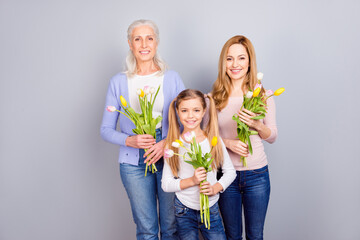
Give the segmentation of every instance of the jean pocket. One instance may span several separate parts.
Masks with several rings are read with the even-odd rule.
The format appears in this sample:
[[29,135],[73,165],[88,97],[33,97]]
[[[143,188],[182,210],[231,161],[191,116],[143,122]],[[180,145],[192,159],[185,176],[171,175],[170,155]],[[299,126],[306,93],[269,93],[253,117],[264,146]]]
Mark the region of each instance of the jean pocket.
[[175,208],[175,216],[178,217],[184,216],[188,211],[188,208],[183,206],[176,205],[174,206]]
[[175,198],[174,205],[175,211],[175,215],[176,217],[180,217],[184,215],[188,212],[188,208],[181,203],[177,198]]

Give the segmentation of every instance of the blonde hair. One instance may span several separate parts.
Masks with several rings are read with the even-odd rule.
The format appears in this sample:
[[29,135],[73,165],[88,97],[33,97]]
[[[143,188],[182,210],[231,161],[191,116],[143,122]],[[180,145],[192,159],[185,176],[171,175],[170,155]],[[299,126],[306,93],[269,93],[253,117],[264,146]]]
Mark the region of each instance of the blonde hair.
[[[197,90],[190,89],[186,89],[179,93],[179,95],[172,101],[169,109],[169,113],[168,117],[169,121],[169,128],[165,146],[169,149],[171,149],[178,154],[178,149],[172,146],[172,142],[180,138],[180,124],[176,113],[178,109],[181,102],[183,101],[198,98],[205,112],[207,107],[206,103],[205,98],[203,93]],[[208,95],[210,103],[209,114],[209,121],[207,125],[203,130],[209,142],[209,144],[214,136],[219,137],[218,120],[214,101],[212,97]],[[212,169],[218,168],[222,165],[223,161],[223,156],[222,145],[219,139],[218,143],[213,149],[211,153],[214,160],[212,163]],[[179,157],[175,155],[167,160],[174,176],[178,177],[179,165]]]
[[[229,48],[234,44],[240,44],[245,47],[249,58],[249,67],[244,80],[242,84],[242,88],[244,95],[249,89],[253,89],[258,81],[257,80],[257,71],[255,50],[250,40],[244,36],[238,35],[231,38],[226,42],[221,51],[219,59],[218,68],[218,76],[213,86],[211,93],[215,101],[216,109],[220,111],[226,106],[232,89],[233,83],[231,79],[226,72],[226,61]],[[264,95],[264,90],[262,89],[260,94]]]
[[[156,41],[159,45],[160,40],[159,35],[159,31],[157,26],[153,21],[149,20],[140,19],[133,22],[128,28],[127,33],[127,37],[130,42],[131,42],[132,38],[132,33],[135,28],[141,26],[145,26],[143,25],[149,26],[153,29],[155,36]],[[130,49],[126,58],[126,72],[129,77],[134,76],[137,72],[137,62],[135,57],[132,51]],[[162,59],[157,52],[156,53],[153,60],[155,65],[160,69],[159,73],[157,74],[162,75],[163,75],[167,68],[166,64]]]

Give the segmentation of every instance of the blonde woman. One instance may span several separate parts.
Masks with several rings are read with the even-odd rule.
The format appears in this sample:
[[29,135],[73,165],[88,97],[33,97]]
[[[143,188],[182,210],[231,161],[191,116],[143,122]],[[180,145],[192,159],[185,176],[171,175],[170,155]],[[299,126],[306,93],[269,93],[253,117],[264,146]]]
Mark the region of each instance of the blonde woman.
[[[250,40],[243,36],[234,36],[227,41],[223,47],[220,56],[218,77],[213,86],[211,94],[214,98],[219,120],[219,127],[220,135],[224,142],[236,171],[237,176],[235,180],[220,196],[219,204],[224,223],[226,235],[229,240],[234,239],[242,239],[242,214],[245,219],[244,223],[246,239],[250,240],[259,239],[263,239],[263,230],[270,193],[270,184],[267,157],[264,151],[262,140],[273,143],[277,136],[277,129],[275,115],[275,104],[273,98],[267,99],[267,112],[266,117],[262,120],[254,120],[250,118],[256,115],[245,109],[240,110],[243,101],[243,97],[250,89],[254,89],[257,82],[257,72],[255,52],[254,48]],[[237,138],[237,123],[231,118],[236,112],[240,120],[260,134],[250,136],[253,150],[253,154],[249,155],[248,146]],[[246,157],[248,166],[245,168],[240,160],[240,156]],[[264,94],[263,88],[260,94]]]
[[[177,239],[174,213],[173,208],[174,194],[164,192],[161,188],[161,183],[163,164],[163,148],[168,129],[168,111],[170,103],[184,88],[183,82],[176,72],[167,70],[165,64],[158,55],[157,50],[159,39],[159,32],[155,23],[149,20],[137,20],[128,27],[128,42],[130,50],[126,60],[127,72],[117,74],[111,79],[106,98],[106,106],[114,106],[118,109],[121,109],[119,97],[123,96],[137,112],[141,112],[136,92],[137,88],[143,88],[148,85],[156,88],[161,87],[154,105],[153,112],[154,117],[161,115],[163,119],[156,128],[156,140],[150,135],[136,135],[131,131],[136,126],[127,118],[117,112],[109,112],[104,109],[101,133],[104,140],[120,146],[119,158],[121,179],[129,198],[134,221],[136,225],[136,231],[137,239],[158,239],[159,224],[161,239]],[[150,164],[155,163],[158,171],[154,173],[149,172],[144,178],[146,163]],[[120,129],[116,131],[116,125],[119,120]],[[144,149],[149,149],[145,154]],[[159,204],[159,214],[157,209]]]

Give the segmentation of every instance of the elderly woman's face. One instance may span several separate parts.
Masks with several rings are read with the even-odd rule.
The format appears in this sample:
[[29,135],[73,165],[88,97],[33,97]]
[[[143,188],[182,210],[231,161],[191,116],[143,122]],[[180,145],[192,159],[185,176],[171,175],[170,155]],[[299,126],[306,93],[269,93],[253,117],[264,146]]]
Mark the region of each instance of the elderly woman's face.
[[157,49],[157,43],[153,29],[149,26],[145,25],[141,26],[139,26],[135,28],[134,29],[131,36],[131,40],[128,41],[130,49],[133,53],[137,61],[137,63],[147,62],[148,61],[152,61],[156,53]]

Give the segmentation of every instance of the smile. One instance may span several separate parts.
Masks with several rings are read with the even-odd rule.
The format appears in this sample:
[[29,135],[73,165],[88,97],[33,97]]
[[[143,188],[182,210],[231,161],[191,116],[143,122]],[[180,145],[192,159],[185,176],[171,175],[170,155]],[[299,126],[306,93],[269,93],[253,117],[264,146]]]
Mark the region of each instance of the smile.
[[145,55],[150,53],[150,51],[140,51],[140,55],[141,54]]
[[239,73],[241,70],[242,69],[231,69],[230,71],[235,74]]
[[191,125],[197,122],[196,120],[187,120],[186,123]]

